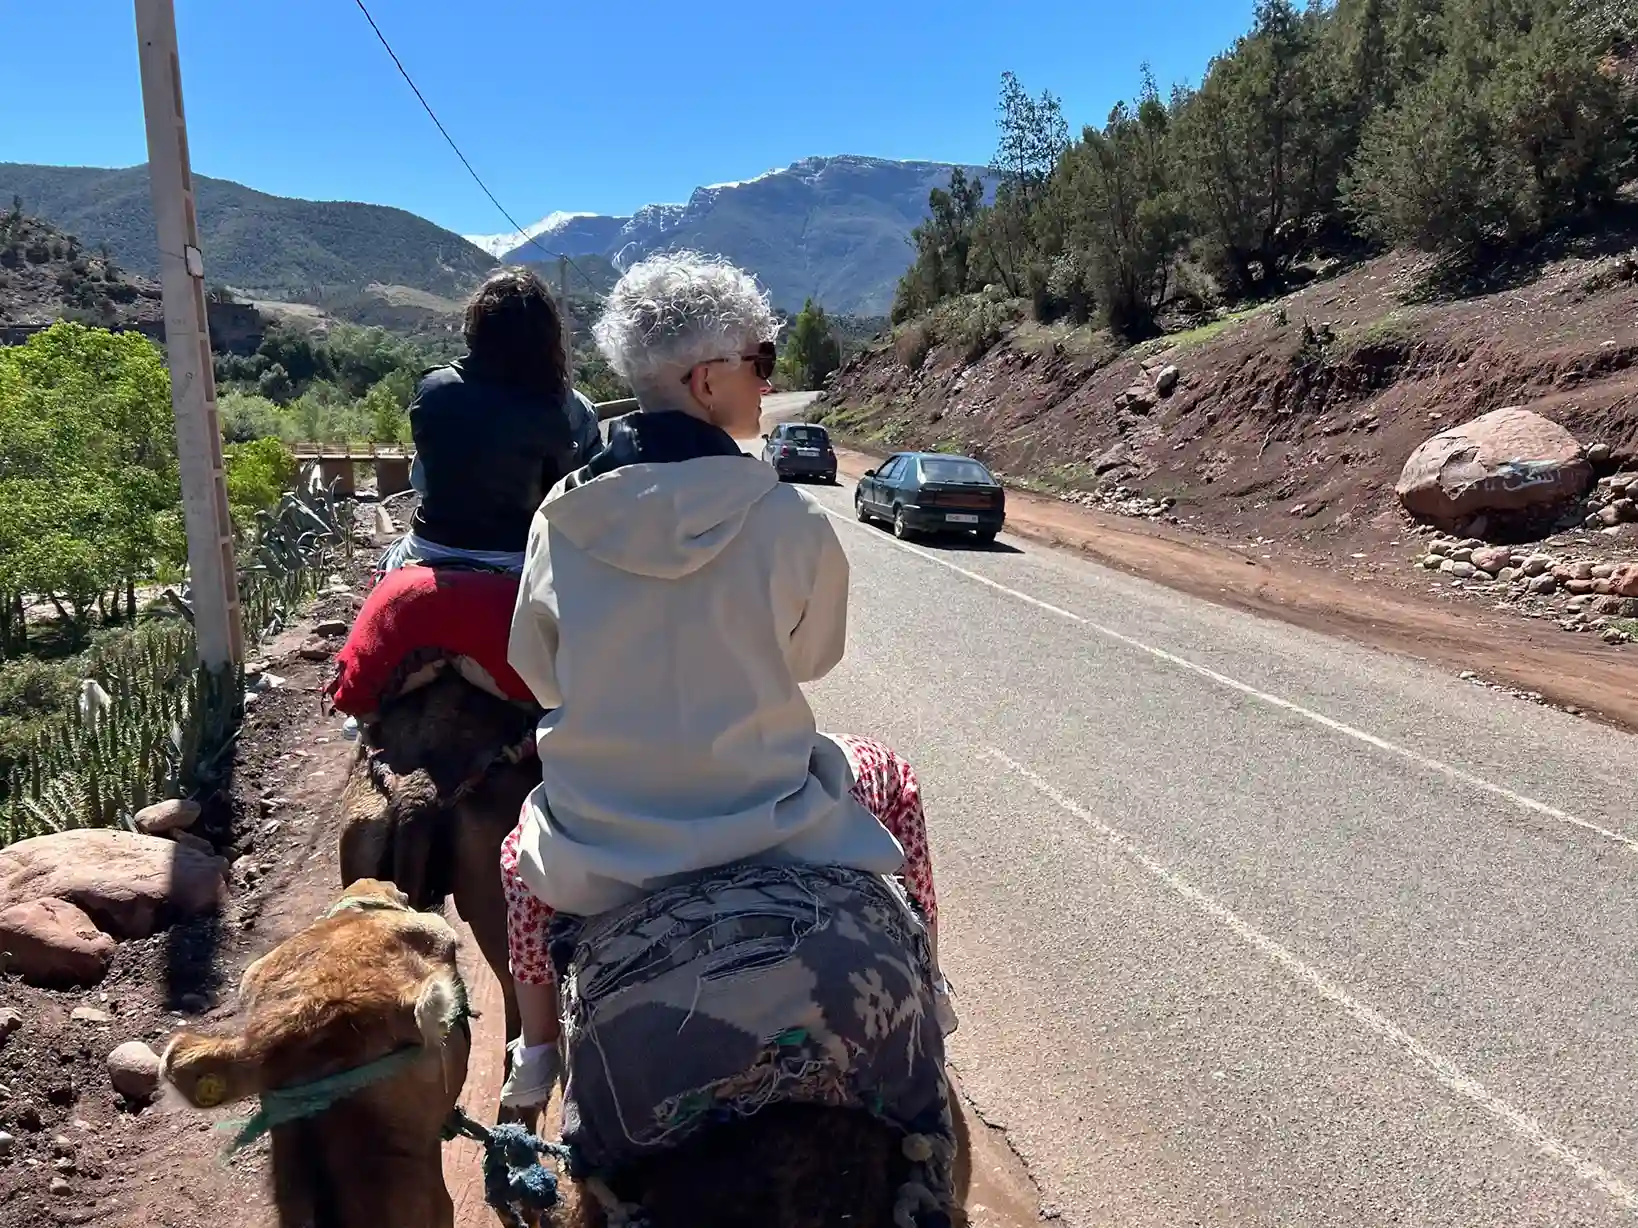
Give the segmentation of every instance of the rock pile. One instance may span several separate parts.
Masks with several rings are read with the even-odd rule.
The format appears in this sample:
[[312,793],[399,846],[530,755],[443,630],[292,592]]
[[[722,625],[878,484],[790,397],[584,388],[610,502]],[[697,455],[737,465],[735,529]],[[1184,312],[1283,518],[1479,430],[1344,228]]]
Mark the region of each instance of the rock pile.
[[1414,450],[1405,464],[1395,490],[1406,510],[1417,518],[1451,531],[1461,523],[1482,515],[1491,519],[1539,514],[1542,509],[1561,509],[1579,500],[1593,484],[1593,467],[1581,445],[1569,431],[1539,414],[1516,406],[1497,410],[1437,434]]
[[1123,485],[1116,485],[1092,491],[1076,492],[1065,497],[1067,501],[1120,515],[1151,520],[1165,520],[1171,523],[1180,523],[1179,518],[1170,514],[1176,502],[1171,497],[1150,498]]
[[1440,537],[1433,539],[1415,565],[1450,578],[1450,584],[1496,594],[1506,603],[1522,606],[1536,617],[1553,616],[1566,631],[1596,632],[1612,645],[1638,638],[1638,563],[1605,561],[1487,544],[1475,538]]

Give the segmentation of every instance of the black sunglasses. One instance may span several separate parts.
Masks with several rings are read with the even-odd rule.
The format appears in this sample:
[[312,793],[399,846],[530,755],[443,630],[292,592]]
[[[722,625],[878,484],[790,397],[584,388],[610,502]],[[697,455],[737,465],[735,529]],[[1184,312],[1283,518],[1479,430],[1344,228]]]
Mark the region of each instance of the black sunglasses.
[[[760,343],[758,350],[755,354],[747,354],[739,356],[741,360],[751,364],[755,374],[759,379],[770,380],[776,365],[776,347],[774,342],[769,341]],[[706,360],[698,365],[708,365],[732,360],[724,358]],[[683,376],[681,382],[687,384],[691,381],[692,367],[687,375]]]

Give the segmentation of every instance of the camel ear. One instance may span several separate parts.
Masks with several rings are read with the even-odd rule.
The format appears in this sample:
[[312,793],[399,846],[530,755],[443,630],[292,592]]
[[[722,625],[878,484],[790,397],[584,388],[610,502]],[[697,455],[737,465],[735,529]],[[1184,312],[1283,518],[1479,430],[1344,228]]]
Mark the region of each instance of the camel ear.
[[439,970],[428,977],[402,1000],[401,1005],[413,1018],[415,1031],[419,1034],[423,1045],[431,1050],[442,1046],[451,1031],[465,1014],[467,1008],[465,991],[456,973],[451,970]]
[[263,1089],[261,1066],[247,1051],[243,1037],[212,1037],[181,1031],[168,1043],[161,1058],[161,1076],[195,1107],[205,1109],[231,1103],[259,1094]]

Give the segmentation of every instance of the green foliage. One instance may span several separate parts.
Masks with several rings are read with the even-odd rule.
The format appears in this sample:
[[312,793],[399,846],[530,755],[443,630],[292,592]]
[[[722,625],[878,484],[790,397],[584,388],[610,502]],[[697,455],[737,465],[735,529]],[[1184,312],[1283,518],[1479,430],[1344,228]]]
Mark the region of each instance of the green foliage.
[[[214,673],[199,666],[191,624],[186,619],[151,622],[69,663],[20,665],[0,674],[0,845],[48,832],[80,827],[127,825],[141,807],[167,797],[198,795],[219,785],[229,760],[243,707],[243,670]],[[331,493],[303,496],[287,492],[269,509],[258,511],[253,560],[239,571],[241,610],[248,639],[254,642],[281,629],[351,544],[342,507]],[[110,696],[108,709],[82,712],[70,699],[82,677],[95,679]],[[42,716],[46,705],[61,705],[53,716]]]
[[34,336],[26,345],[0,350],[0,604],[10,605],[20,593],[48,597],[80,640],[89,634],[91,617],[101,602],[149,573],[160,547],[160,518],[179,498],[168,376],[157,348],[137,333],[118,334],[64,322]]
[[264,437],[242,443],[230,444],[224,448],[225,477],[229,502],[235,523],[243,533],[253,524],[257,513],[273,508],[297,476],[298,464],[290,450],[277,438]]
[[1146,70],[1139,96],[1068,144],[1053,96],[1030,97],[1011,74],[1003,76],[994,201],[961,174],[929,197],[929,219],[914,232],[915,258],[899,283],[892,319],[899,326],[943,303],[997,284],[1008,297],[1028,297],[1040,322],[1098,317],[1118,335],[1130,340],[1154,333],[1163,314],[1195,314],[1213,300],[1257,301],[1287,288],[1296,265],[1322,257],[1349,257],[1380,241],[1468,253],[1530,242],[1566,222],[1597,218],[1638,169],[1638,86],[1630,70],[1638,51],[1638,7],[1600,0],[1257,0],[1251,29],[1207,65],[1198,89],[1175,88],[1164,100]]
[[810,298],[796,319],[779,360],[776,378],[787,391],[822,389],[825,379],[841,365],[840,346],[825,311]]
[[1366,127],[1348,191],[1348,203],[1364,227],[1384,240],[1435,250],[1459,250],[1513,244],[1539,236],[1563,221],[1587,215],[1612,201],[1633,149],[1621,121],[1630,104],[1618,79],[1600,64],[1601,49],[1581,26],[1557,11],[1533,12],[1531,3],[1481,5],[1474,0],[1450,5],[1445,26],[1446,52],[1426,78],[1410,87],[1396,105],[1377,114]]

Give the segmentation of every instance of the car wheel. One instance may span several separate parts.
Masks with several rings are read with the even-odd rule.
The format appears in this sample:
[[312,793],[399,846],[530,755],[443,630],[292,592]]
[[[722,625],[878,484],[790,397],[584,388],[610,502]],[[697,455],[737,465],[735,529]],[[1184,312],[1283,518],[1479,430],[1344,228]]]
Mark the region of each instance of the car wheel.
[[856,516],[859,522],[864,523],[868,523],[870,519],[865,507],[861,492],[856,488],[854,498]]
[[903,508],[895,508],[893,522],[893,532],[895,537],[901,540],[907,540],[911,537],[912,532],[905,518]]

